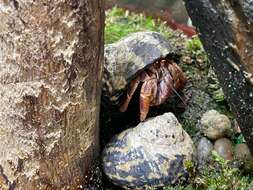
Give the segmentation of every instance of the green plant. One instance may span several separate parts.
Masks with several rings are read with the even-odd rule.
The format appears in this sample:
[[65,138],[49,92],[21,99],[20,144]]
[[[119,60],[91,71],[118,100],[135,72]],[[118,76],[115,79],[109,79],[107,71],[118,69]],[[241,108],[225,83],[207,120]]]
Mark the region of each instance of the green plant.
[[187,49],[193,51],[198,51],[203,50],[203,47],[201,42],[199,38],[197,37],[192,38],[190,41],[189,39],[186,45]]
[[160,20],[155,20],[151,18],[153,17],[147,17],[142,14],[138,14],[123,10],[123,9],[116,7],[115,7],[110,10],[106,11],[105,30],[105,42],[106,44],[115,42],[131,33],[139,31],[158,31],[162,33],[167,37],[170,37],[172,34],[172,30],[167,27],[165,23]]
[[195,179],[195,184],[197,189],[214,190],[250,190],[251,187],[253,187],[253,182],[250,177],[251,176],[243,176],[240,170],[238,168],[230,166],[230,161],[225,160],[221,157],[218,155],[216,151],[213,151],[212,154],[214,163],[213,164],[213,165],[208,168],[206,168],[204,172],[199,176]]
[[241,133],[239,136],[237,136],[234,134],[233,133],[232,140],[234,144],[238,144],[245,143],[246,142],[244,137]]
[[[164,187],[164,189],[162,190],[251,190],[253,186],[253,177],[251,176],[244,176],[239,169],[231,166],[230,161],[225,160],[221,157],[218,155],[216,151],[212,151],[212,158],[213,162],[212,165],[208,166],[204,169],[192,180],[190,184]],[[187,164],[191,167],[192,165]]]
[[196,128],[196,123],[194,122],[190,119],[184,119],[183,121],[182,119],[182,123],[181,121],[183,129],[191,136],[195,135],[195,134],[200,130]]
[[188,52],[192,59],[197,61],[198,62],[204,63],[208,62],[208,58],[205,52],[202,44],[199,38],[198,37],[194,37],[194,38],[187,40],[186,44],[186,48],[188,51]]

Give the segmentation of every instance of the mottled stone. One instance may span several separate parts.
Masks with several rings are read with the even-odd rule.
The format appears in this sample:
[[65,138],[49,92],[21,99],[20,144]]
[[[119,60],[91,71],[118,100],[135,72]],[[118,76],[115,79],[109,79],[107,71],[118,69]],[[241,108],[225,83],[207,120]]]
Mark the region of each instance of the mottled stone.
[[205,166],[206,163],[210,160],[210,156],[213,149],[213,145],[211,141],[204,137],[203,137],[199,140],[197,148],[197,153],[198,163],[199,167]]
[[141,123],[135,127],[127,130],[114,137],[104,150],[103,155],[103,168],[105,173],[113,183],[126,189],[144,189],[150,187],[160,187],[166,185],[171,185],[188,178],[188,173],[184,166],[184,162],[187,160],[193,160],[195,153],[194,145],[189,135],[185,132],[176,118],[172,113],[164,113],[166,114],[152,118],[151,118],[146,121]]
[[103,90],[103,96],[109,97],[110,101],[117,102],[120,91],[125,89],[128,82],[136,76],[136,74],[151,64],[156,60],[160,58],[164,58],[168,55],[174,53],[173,49],[169,42],[160,33],[154,32],[137,32],[130,35],[113,44],[109,44],[105,46],[105,63],[104,67]]
[[229,119],[226,115],[221,114],[215,110],[211,110],[207,112],[202,116],[200,123],[202,131],[208,138],[215,140],[222,137],[228,136],[230,135],[232,130],[231,125],[231,123]]
[[233,153],[232,148],[232,144],[230,140],[226,138],[222,138],[217,140],[216,140],[214,144],[214,148],[217,153],[223,158],[226,160],[232,160],[233,158],[232,151]]
[[235,158],[236,158],[243,162],[244,164],[244,169],[247,171],[253,171],[253,156],[250,151],[247,145],[248,144],[242,143],[241,144],[237,144],[235,147]]

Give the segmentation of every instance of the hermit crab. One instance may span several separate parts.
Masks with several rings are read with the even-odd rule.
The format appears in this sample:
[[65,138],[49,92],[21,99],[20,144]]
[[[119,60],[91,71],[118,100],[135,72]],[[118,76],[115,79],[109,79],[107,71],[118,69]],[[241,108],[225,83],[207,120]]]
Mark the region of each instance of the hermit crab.
[[157,106],[162,104],[169,98],[178,91],[183,89],[187,81],[183,72],[176,62],[177,62],[176,54],[169,42],[160,34],[156,32],[137,32],[123,39],[116,43],[107,45],[105,48],[105,61],[103,83],[103,96],[106,101],[118,107],[119,111],[124,112],[126,111],[131,100],[138,87],[141,87],[139,102],[140,120],[144,121],[149,111],[149,106]]

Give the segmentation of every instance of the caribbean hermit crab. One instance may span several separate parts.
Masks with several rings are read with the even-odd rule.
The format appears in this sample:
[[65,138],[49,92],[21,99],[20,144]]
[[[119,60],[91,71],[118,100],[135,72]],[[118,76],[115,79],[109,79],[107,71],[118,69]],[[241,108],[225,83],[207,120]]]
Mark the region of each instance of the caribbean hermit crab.
[[125,112],[138,86],[141,85],[139,102],[140,114],[140,120],[144,121],[149,111],[149,106],[157,106],[162,104],[175,93],[179,90],[182,90],[186,83],[186,78],[183,72],[177,64],[176,62],[175,53],[169,42],[160,34],[155,32],[137,32],[123,39],[116,43],[107,45],[105,48],[105,60],[103,84],[103,97],[107,99],[111,103],[119,107],[120,112]]

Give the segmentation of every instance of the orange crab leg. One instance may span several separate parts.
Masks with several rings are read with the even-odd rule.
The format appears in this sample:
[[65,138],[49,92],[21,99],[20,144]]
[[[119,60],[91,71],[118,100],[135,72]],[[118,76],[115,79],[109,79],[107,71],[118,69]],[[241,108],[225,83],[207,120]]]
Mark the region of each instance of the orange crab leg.
[[176,89],[177,90],[182,90],[185,85],[187,80],[182,70],[181,69],[176,63],[173,62],[168,65],[168,69],[170,72],[172,76],[174,82],[173,82]]
[[142,82],[146,81],[150,79],[150,77],[147,72],[144,71],[140,73],[139,76],[132,80],[126,94],[126,97],[119,109],[121,112],[125,112],[126,111],[134,93],[136,90],[140,82]]
[[149,111],[149,107],[152,105],[153,101],[156,96],[157,90],[157,79],[155,78],[149,80],[144,82],[141,89],[140,96],[140,121],[144,121]]
[[165,75],[163,81],[162,79],[158,85],[158,89],[156,97],[155,105],[157,105],[157,106],[162,104],[163,103],[173,94],[173,89],[172,91],[171,85],[173,85],[173,80],[170,74],[169,73]]

